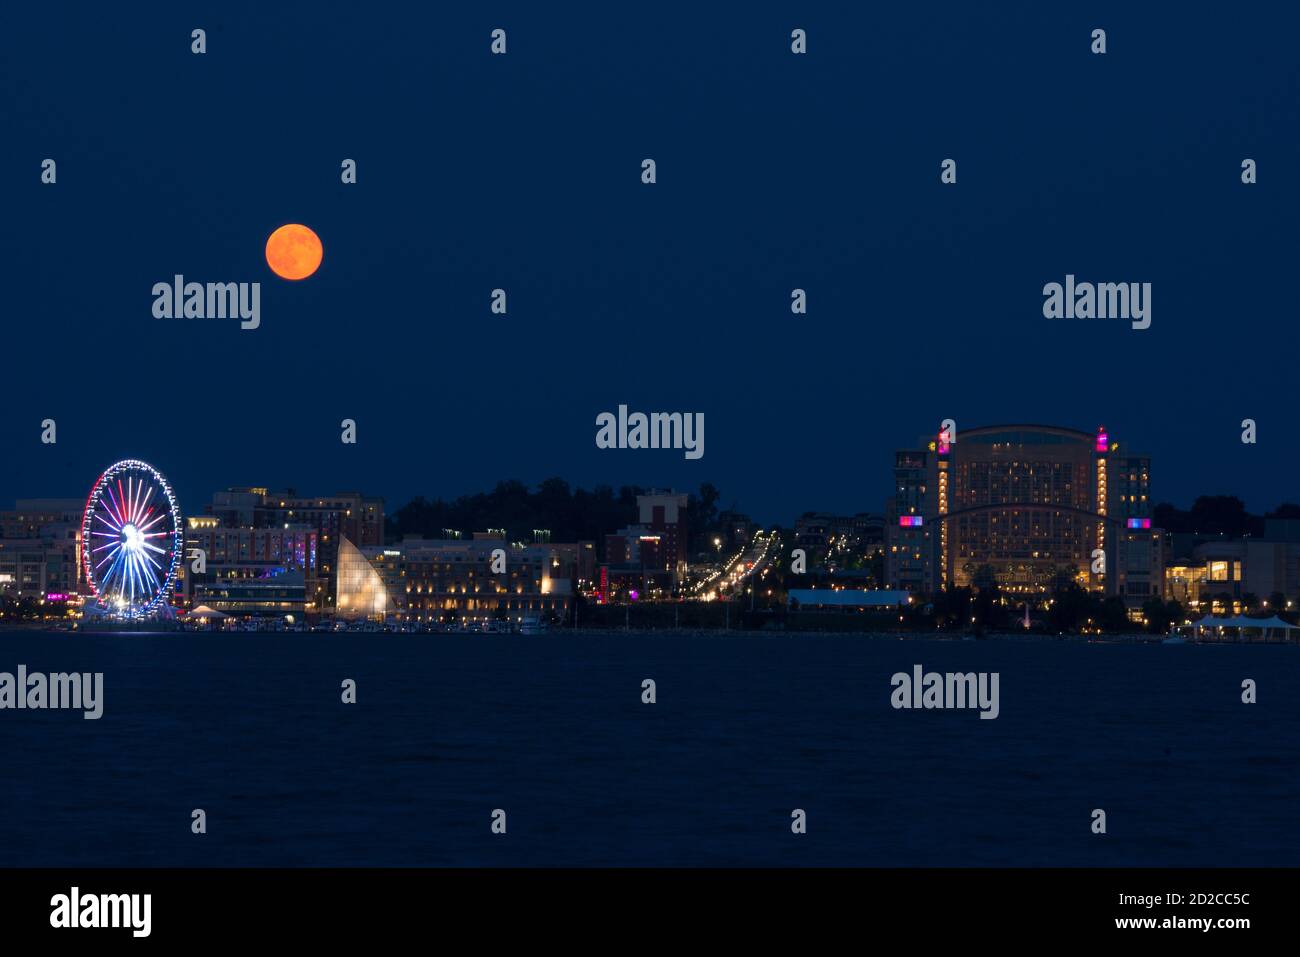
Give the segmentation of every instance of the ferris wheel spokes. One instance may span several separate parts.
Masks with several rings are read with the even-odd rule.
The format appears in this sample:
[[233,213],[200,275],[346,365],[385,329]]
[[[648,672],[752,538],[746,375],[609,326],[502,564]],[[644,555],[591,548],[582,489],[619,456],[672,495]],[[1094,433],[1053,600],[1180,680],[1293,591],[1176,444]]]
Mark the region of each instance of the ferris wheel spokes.
[[97,597],[100,608],[135,619],[150,613],[165,601],[169,589],[174,583],[183,545],[179,511],[173,492],[163,476],[150,465],[137,460],[125,460],[110,467],[92,487],[83,521],[84,565],[88,584]]

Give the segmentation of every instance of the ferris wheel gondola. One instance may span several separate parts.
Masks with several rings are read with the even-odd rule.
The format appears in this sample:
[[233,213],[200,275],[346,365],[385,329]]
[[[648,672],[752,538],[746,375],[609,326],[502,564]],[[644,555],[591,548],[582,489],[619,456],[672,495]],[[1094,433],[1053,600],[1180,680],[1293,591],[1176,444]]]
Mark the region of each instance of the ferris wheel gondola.
[[183,548],[183,533],[179,509],[172,489],[163,475],[151,466],[139,460],[124,460],[109,467],[94,485],[87,500],[82,525],[83,570],[99,611],[131,619],[149,616],[161,608],[174,584]]

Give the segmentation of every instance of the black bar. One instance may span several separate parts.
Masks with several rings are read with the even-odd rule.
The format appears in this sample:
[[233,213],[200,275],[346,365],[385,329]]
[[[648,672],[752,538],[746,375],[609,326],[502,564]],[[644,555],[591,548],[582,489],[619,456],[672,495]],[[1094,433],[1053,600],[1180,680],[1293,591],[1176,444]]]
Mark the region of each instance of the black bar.
[[[51,927],[52,899],[77,887],[83,907],[88,895],[150,894],[148,939],[168,945],[265,942],[321,943],[328,946],[410,938],[463,946],[586,941],[619,947],[641,941],[674,947],[704,935],[724,934],[735,946],[748,939],[762,947],[784,937],[795,944],[838,934],[857,942],[904,937],[925,946],[943,940],[995,943],[1130,937],[1136,942],[1180,942],[1199,937],[1231,945],[1257,933],[1278,934],[1292,921],[1287,909],[1298,873],[1293,869],[694,869],[338,869],[41,869],[0,871],[0,920],[7,941],[35,938],[68,942],[73,929]],[[132,940],[131,927],[75,929],[78,944]],[[1120,926],[1121,921],[1153,921],[1153,926]]]

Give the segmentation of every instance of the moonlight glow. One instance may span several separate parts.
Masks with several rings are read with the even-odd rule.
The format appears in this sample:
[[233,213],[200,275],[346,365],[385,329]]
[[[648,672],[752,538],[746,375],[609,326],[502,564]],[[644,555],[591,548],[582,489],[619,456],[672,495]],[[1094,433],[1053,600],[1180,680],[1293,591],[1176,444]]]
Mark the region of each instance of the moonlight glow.
[[306,226],[299,224],[286,224],[275,230],[268,239],[265,252],[268,265],[280,277],[292,280],[304,279],[315,273],[323,260],[323,245],[315,232]]

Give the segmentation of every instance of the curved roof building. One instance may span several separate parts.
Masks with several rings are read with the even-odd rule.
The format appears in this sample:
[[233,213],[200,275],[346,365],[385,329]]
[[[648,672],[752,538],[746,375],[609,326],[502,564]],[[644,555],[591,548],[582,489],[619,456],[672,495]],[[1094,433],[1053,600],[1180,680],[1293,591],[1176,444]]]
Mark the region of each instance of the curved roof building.
[[[886,576],[890,586],[926,592],[950,585],[969,585],[989,568],[1004,590],[1036,593],[1047,589],[1058,575],[1067,571],[1086,587],[1118,591],[1120,554],[1128,532],[1150,529],[1150,470],[1148,457],[1121,452],[1103,428],[1094,433],[1050,425],[1010,424],[939,433],[918,448],[898,451],[895,461],[895,493],[887,504]],[[1098,549],[1106,553],[1108,569],[1095,561]]]
[[337,618],[348,620],[373,619],[382,620],[389,607],[389,597],[386,584],[367,557],[345,537],[339,539],[337,563],[338,571],[336,609]]

